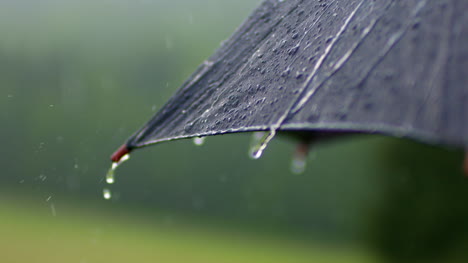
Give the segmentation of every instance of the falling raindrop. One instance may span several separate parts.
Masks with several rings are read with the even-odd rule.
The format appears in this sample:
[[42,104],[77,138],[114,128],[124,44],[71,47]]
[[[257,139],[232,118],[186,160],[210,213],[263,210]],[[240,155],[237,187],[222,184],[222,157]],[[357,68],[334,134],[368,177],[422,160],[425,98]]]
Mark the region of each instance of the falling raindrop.
[[103,195],[104,199],[108,200],[112,198],[112,194],[110,190],[106,188],[104,188],[103,191]]
[[109,184],[113,184],[115,181],[115,170],[124,162],[130,158],[130,154],[126,154],[122,156],[122,158],[117,162],[113,162],[111,167],[107,173],[106,176],[106,182]]
[[50,205],[52,216],[54,216],[55,218],[56,214],[56,209],[54,204],[52,202]]
[[253,135],[250,147],[249,156],[253,159],[259,159],[262,155],[263,152],[268,145],[268,144],[274,137],[277,131],[273,130],[268,131],[270,132],[255,132]]
[[205,137],[194,137],[193,139],[193,143],[197,146],[201,146],[203,145],[205,141]]
[[114,170],[111,168],[106,175],[106,183],[111,184],[112,184],[116,181],[115,180]]

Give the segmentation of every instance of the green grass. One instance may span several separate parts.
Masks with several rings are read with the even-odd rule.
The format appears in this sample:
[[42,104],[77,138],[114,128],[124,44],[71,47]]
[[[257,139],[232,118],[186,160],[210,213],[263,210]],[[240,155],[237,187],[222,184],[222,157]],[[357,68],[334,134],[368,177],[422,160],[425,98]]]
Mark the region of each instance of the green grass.
[[119,209],[100,209],[97,205],[87,206],[81,202],[78,206],[60,202],[54,202],[55,216],[51,207],[53,202],[20,200],[13,201],[9,198],[2,197],[0,204],[0,262],[77,262],[81,263],[102,262],[258,262],[372,262],[370,258],[355,250],[326,247],[314,245],[307,242],[271,235],[248,233],[223,227],[192,222],[192,220],[179,218],[168,220],[161,215],[161,220],[152,220],[140,214],[128,214],[122,215]]

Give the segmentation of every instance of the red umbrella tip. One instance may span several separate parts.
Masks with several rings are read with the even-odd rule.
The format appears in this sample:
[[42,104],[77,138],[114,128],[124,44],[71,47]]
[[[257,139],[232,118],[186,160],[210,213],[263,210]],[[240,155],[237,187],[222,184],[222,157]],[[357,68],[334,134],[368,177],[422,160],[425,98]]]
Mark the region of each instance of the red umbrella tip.
[[114,162],[118,163],[121,159],[124,156],[129,153],[130,153],[130,149],[128,148],[126,144],[124,144],[116,151],[112,154],[111,158],[112,162]]

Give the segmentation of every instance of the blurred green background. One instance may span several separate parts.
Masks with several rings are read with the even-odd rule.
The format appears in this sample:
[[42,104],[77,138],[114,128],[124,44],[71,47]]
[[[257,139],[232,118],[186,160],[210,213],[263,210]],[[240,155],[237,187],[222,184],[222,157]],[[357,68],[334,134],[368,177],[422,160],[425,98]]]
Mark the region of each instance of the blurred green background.
[[[0,211],[0,262],[378,262],[468,262],[468,180],[461,173],[462,151],[417,144],[410,141],[368,135],[345,138],[315,147],[308,159],[308,167],[304,175],[292,175],[289,166],[295,142],[282,137],[272,141],[261,160],[248,159],[249,134],[208,137],[203,147],[196,147],[189,139],[166,143],[138,151],[117,172],[116,183],[109,188],[104,182],[104,175],[110,166],[109,155],[129,136],[155,113],[195,68],[219,46],[250,13],[260,1],[189,0],[0,0],[0,138],[1,142]],[[106,186],[113,192],[112,200],[104,200],[101,193]]]

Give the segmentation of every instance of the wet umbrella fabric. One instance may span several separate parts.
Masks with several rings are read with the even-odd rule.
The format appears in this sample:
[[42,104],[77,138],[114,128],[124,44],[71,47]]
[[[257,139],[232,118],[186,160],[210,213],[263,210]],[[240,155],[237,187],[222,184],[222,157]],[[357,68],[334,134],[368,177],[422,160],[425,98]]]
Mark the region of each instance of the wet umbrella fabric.
[[468,15],[468,0],[379,0],[375,1],[355,0],[306,1],[294,0],[283,1],[265,0],[243,24],[209,59],[205,61],[156,115],[127,141],[121,149],[114,154],[113,160],[118,161],[122,155],[133,149],[160,142],[183,138],[238,132],[268,130],[274,135],[276,131],[325,131],[377,133],[415,139],[423,142],[468,148]]

